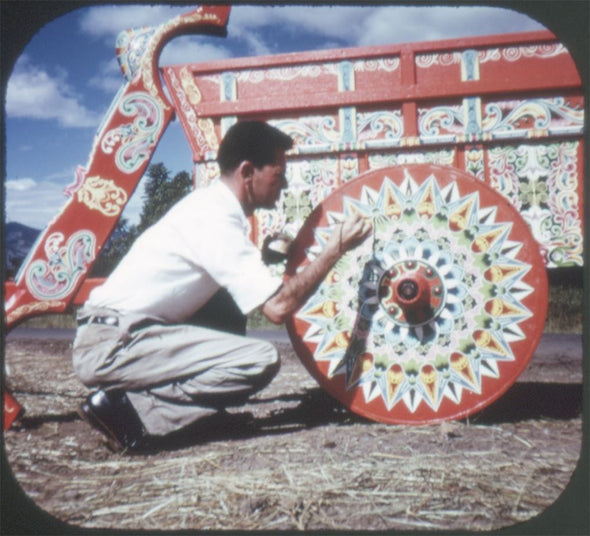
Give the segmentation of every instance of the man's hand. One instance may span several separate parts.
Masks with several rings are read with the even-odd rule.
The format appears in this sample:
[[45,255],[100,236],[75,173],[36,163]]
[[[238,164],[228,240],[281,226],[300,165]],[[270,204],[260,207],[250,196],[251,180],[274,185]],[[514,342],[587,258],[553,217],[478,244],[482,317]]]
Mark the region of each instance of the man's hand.
[[273,323],[283,323],[317,288],[328,272],[341,256],[349,250],[359,245],[365,240],[372,230],[372,225],[369,219],[364,218],[357,214],[352,216],[335,227],[323,251],[309,265],[286,280],[280,288],[262,307],[263,314]]
[[370,219],[362,217],[359,213],[352,215],[343,222],[335,227],[328,242],[331,247],[335,248],[338,253],[343,254],[349,250],[361,244],[368,236],[372,230],[372,224]]

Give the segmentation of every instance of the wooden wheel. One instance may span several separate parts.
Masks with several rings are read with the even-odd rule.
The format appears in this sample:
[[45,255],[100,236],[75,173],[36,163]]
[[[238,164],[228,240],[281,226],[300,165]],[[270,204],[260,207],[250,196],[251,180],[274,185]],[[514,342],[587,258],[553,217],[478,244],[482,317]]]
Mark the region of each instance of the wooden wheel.
[[516,209],[497,192],[461,170],[427,164],[412,164],[370,171],[343,185],[316,208],[297,235],[287,269],[287,277],[311,261],[323,246],[334,226],[355,211],[373,220],[373,236],[340,259],[311,298],[288,320],[288,331],[297,354],[311,374],[331,394],[351,410],[370,419],[388,423],[423,424],[466,417],[497,399],[514,383],[531,358],[542,334],[547,308],[547,276],[537,243]]

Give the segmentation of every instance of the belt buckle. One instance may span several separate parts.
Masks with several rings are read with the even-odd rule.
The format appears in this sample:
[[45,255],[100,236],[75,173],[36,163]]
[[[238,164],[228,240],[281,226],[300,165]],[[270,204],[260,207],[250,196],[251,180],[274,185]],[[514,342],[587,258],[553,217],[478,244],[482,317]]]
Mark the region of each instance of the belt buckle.
[[117,326],[118,324],[118,318],[113,316],[107,316],[102,318],[104,324],[106,325],[113,326]]

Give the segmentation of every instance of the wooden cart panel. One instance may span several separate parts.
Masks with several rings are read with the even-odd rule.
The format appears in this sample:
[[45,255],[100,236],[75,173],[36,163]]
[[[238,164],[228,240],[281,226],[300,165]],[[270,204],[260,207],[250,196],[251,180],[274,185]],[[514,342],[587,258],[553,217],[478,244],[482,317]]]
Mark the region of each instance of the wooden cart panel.
[[268,234],[285,228],[295,235],[312,209],[338,186],[365,171],[408,162],[426,162],[454,166],[467,171],[498,190],[515,205],[531,227],[548,268],[582,264],[583,222],[582,190],[584,109],[581,81],[571,56],[549,31],[479,38],[281,55],[164,67],[163,74],[194,155],[196,187],[203,186],[219,174],[214,160],[218,144],[226,129],[240,118],[263,118],[293,136],[296,142],[289,167],[289,189],[284,193],[279,210],[257,212],[253,235],[259,243]]

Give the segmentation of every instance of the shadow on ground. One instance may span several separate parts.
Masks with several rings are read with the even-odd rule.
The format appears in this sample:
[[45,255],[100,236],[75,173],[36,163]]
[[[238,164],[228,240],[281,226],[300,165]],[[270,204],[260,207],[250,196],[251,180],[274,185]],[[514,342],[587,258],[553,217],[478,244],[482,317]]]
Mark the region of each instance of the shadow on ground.
[[[284,434],[331,424],[342,426],[349,426],[355,424],[370,425],[374,422],[355,414],[320,388],[311,388],[302,395],[289,395],[266,399],[252,400],[250,404],[281,402],[299,403],[293,407],[278,409],[265,418],[254,418],[250,413],[222,414],[212,417],[208,422],[202,421],[196,425],[180,432],[171,438],[166,448],[173,448],[175,443],[184,446],[200,442],[252,437],[275,434]],[[496,401],[476,414],[471,416],[469,420],[481,424],[496,424],[545,419],[568,420],[578,417],[582,410],[583,388],[582,384],[517,383]],[[195,437],[207,438],[202,441],[195,441]]]
[[286,434],[330,424],[349,425],[356,423],[372,424],[370,421],[353,413],[319,387],[306,390],[303,395],[286,395],[249,401],[249,405],[276,403],[284,403],[297,404],[292,407],[282,407],[261,418],[255,418],[250,412],[232,413],[221,412],[211,417],[202,419],[193,425],[163,438],[157,444],[157,448],[173,450],[203,443],[236,439],[247,439],[262,436]]
[[[370,425],[374,422],[353,413],[323,390],[319,387],[307,389],[303,394],[254,399],[247,402],[250,407],[262,404],[277,404],[278,408],[265,417],[255,418],[247,409],[233,413],[221,412],[198,422],[177,432],[156,440],[153,445],[153,450],[176,450],[200,444],[238,439],[247,439],[264,436],[287,434],[317,427],[330,425],[349,426],[355,424]],[[492,404],[469,418],[469,422],[480,424],[497,424],[539,419],[549,419],[566,420],[578,417],[582,410],[583,388],[581,384],[517,383]],[[35,429],[46,423],[62,423],[76,421],[79,417],[75,411],[62,414],[48,414],[40,416],[22,418],[20,428]]]
[[473,416],[470,420],[479,424],[497,424],[539,419],[550,419],[567,420],[578,417],[582,411],[583,397],[583,385],[572,383],[529,383],[525,382],[515,384],[496,401]]

